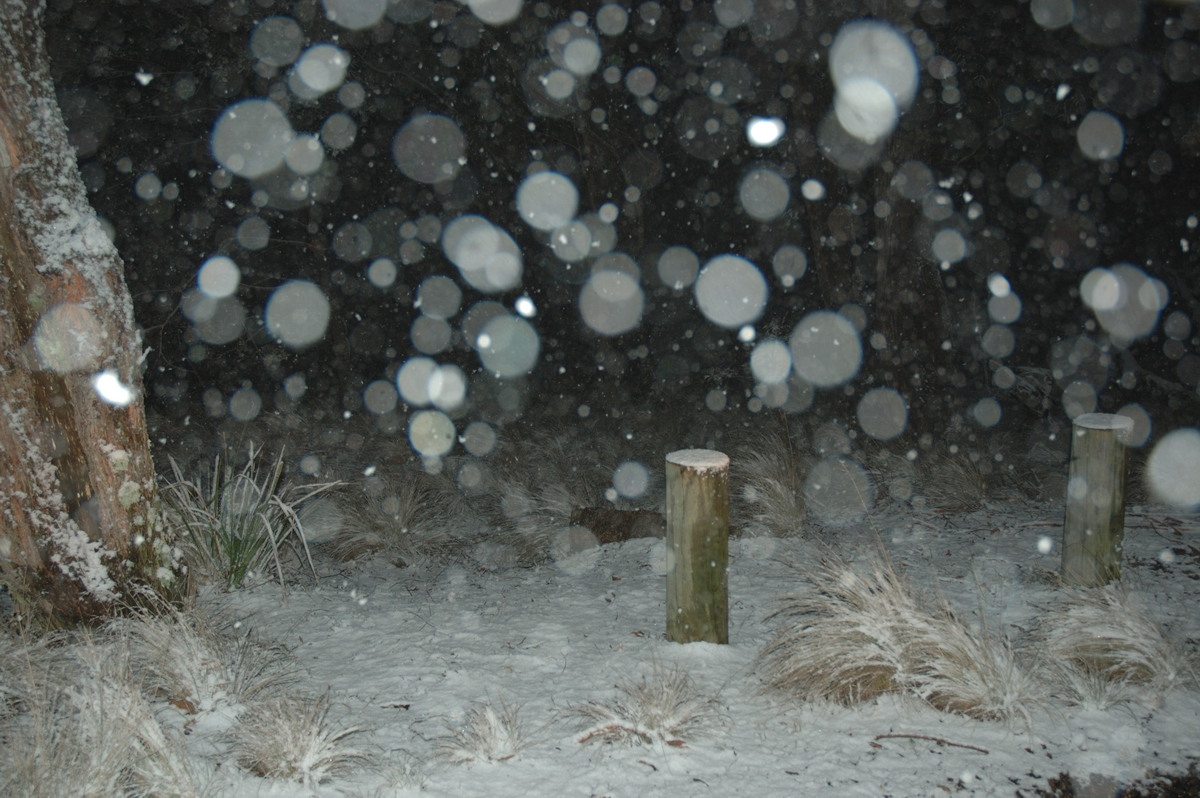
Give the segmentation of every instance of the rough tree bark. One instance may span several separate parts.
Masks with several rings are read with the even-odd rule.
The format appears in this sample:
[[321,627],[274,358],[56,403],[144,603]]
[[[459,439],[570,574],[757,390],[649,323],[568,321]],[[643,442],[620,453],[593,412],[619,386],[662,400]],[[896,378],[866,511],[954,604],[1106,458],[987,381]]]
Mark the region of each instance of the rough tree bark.
[[[43,33],[41,0],[0,0],[0,249],[0,575],[20,610],[41,621],[62,624],[103,616],[156,595],[170,595],[178,582],[160,510],[141,397],[141,344],[119,256],[88,203],[50,77]],[[104,402],[95,382],[102,373],[132,392],[123,405]]]

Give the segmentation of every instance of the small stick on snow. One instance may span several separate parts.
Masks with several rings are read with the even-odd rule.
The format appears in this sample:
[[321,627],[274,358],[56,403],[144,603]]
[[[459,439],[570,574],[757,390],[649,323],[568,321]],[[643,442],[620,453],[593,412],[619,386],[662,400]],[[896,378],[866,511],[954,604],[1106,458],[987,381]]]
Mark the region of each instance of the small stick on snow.
[[887,739],[902,738],[922,740],[933,742],[941,745],[958,747],[976,751],[985,754],[990,754],[988,750],[978,746],[950,741],[942,738],[927,735],[906,733],[887,733],[874,736],[874,740]]

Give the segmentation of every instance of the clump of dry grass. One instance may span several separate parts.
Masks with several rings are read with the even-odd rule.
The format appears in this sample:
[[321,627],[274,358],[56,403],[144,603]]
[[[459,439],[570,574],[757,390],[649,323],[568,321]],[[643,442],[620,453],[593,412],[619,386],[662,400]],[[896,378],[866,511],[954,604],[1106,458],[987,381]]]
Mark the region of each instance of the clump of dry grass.
[[911,663],[907,689],[937,709],[981,720],[1021,720],[1027,728],[1032,726],[1031,712],[1045,695],[1031,673],[1018,659],[1011,641],[1005,637],[996,637],[985,626],[975,629],[956,617],[943,605],[934,614],[927,634],[906,651]]
[[296,671],[290,656],[282,648],[261,643],[247,634],[237,635],[230,626],[193,608],[186,612],[167,607],[160,616],[145,613],[129,618],[114,620],[108,627],[110,634],[124,639],[136,668],[143,676],[145,689],[152,695],[165,699],[189,714],[212,709],[219,705],[238,705],[295,681]]
[[463,723],[459,726],[451,727],[448,735],[439,740],[436,749],[436,758],[447,763],[466,763],[480,760],[493,761],[505,761],[513,757],[528,744],[529,738],[519,718],[520,706],[502,699],[498,702],[485,701],[468,709]]
[[807,512],[805,501],[805,482],[807,471],[801,452],[800,442],[786,429],[780,428],[760,435],[739,447],[731,462],[735,516],[741,524],[752,523],[762,524],[779,537],[796,536],[804,533]]
[[826,700],[848,705],[871,699],[884,693],[900,691],[907,677],[906,648],[912,643],[914,624],[927,622],[916,597],[901,581],[889,562],[877,557],[858,570],[838,561],[828,561],[809,575],[814,590],[785,597],[779,609],[770,617],[784,620],[783,626],[758,655],[758,667],[769,687],[797,695],[804,700]]
[[1053,663],[1057,683],[1070,701],[1084,705],[1103,706],[1129,696],[1133,687],[1143,688],[1158,696],[1179,685],[1196,682],[1196,665],[1184,648],[1166,635],[1161,626],[1143,612],[1128,589],[1114,583],[1098,588],[1072,591],[1043,615],[1033,634],[1033,646],[1048,663]]
[[758,654],[757,665],[768,686],[810,700],[826,700],[847,705],[869,700],[887,692],[916,695],[939,709],[981,719],[1025,719],[1038,694],[1034,681],[1018,662],[1011,643],[967,626],[943,603],[931,603],[903,582],[887,559],[879,555],[858,566],[830,560],[810,575],[814,590],[786,598],[774,617],[784,619],[784,626]]
[[374,754],[366,749],[355,747],[348,742],[349,738],[367,731],[365,727],[334,724],[329,716],[331,704],[329,693],[316,698],[287,695],[269,697],[254,703],[240,715],[238,724],[229,734],[238,763],[260,776],[277,779],[302,781],[311,787],[374,760]]
[[989,477],[978,461],[963,451],[927,454],[925,462],[918,464],[918,491],[933,508],[951,512],[966,513],[981,509],[989,494]]
[[[565,428],[539,428],[522,437],[507,442],[496,458],[498,491],[501,501],[507,500],[509,487],[518,484],[530,489],[530,493],[537,498],[535,505],[559,517],[568,518],[575,509],[602,505],[606,502],[604,494],[611,481],[612,469],[604,464],[614,459],[614,454],[601,448],[607,441],[606,435],[593,439],[583,429]],[[510,507],[505,514],[512,516]]]
[[332,536],[329,549],[338,559],[349,560],[371,555],[386,556],[398,565],[409,565],[428,559],[445,559],[458,551],[475,531],[478,524],[452,480],[444,474],[430,474],[415,465],[406,465],[374,473],[359,484],[343,487],[331,496],[344,514],[345,522]]
[[561,538],[579,512],[590,508],[637,509],[660,508],[662,480],[658,469],[650,468],[644,489],[636,495],[623,495],[613,481],[620,465],[629,461],[647,463],[659,458],[664,448],[657,447],[662,426],[657,419],[643,418],[640,423],[623,416],[619,418],[589,419],[564,427],[513,424],[505,430],[508,436],[487,458],[485,489],[476,489],[476,496],[488,499],[479,506],[491,529],[477,538],[469,554],[479,567],[540,564],[552,558],[555,542]]
[[1042,665],[1048,675],[1055,697],[1071,705],[1093,710],[1104,710],[1113,706],[1130,702],[1135,696],[1134,686],[1129,683],[1109,680],[1104,674],[1089,667],[1066,661],[1053,661],[1043,660]]
[[549,557],[552,544],[559,531],[570,526],[570,519],[577,506],[579,499],[566,484],[556,482],[540,485],[531,484],[526,474],[512,473],[498,480],[499,502],[495,533],[477,547],[475,554],[482,564],[493,562],[527,565],[546,561]]
[[587,724],[579,741],[583,743],[596,742],[635,744],[650,744],[658,742],[677,747],[683,746],[686,739],[703,732],[721,721],[714,699],[702,695],[687,672],[677,668],[664,669],[656,663],[649,676],[618,685],[618,695],[606,701],[591,700],[574,708],[574,712],[584,718]]
[[69,659],[63,645],[66,639],[63,633],[48,633],[34,636],[27,631],[11,633],[0,629],[0,719],[22,710],[29,705],[29,693],[42,689],[47,682],[70,678]]
[[573,514],[581,508],[609,506],[604,491],[611,485],[612,469],[602,464],[614,458],[613,453],[600,449],[606,438],[590,439],[580,431],[567,429],[536,429],[519,438],[507,441],[495,457],[492,471],[495,500],[489,517],[495,530],[472,551],[478,563],[485,566],[496,564],[535,564],[549,559],[553,542],[562,530],[570,526]]
[[880,494],[902,504],[907,503],[913,498],[918,477],[917,467],[913,459],[904,454],[891,451],[881,447],[870,453],[868,459],[868,468],[872,481],[877,485]]
[[122,640],[105,640],[87,634],[77,639],[52,667],[25,680],[20,698],[0,720],[0,794],[52,798],[71,795],[108,796],[144,795],[187,796],[200,794],[199,778],[179,739],[160,725],[137,680],[128,648]]

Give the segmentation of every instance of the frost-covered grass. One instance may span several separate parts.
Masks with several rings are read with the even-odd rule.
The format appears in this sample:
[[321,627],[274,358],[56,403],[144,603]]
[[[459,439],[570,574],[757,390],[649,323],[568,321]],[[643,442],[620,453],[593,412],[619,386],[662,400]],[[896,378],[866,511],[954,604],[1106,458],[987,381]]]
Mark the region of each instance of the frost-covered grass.
[[911,669],[905,687],[937,709],[981,720],[1022,721],[1026,729],[1032,726],[1032,711],[1043,703],[1045,691],[1024,663],[1018,659],[1011,640],[988,629],[985,624],[977,627],[966,624],[943,604],[933,610],[925,636],[915,641],[907,651]]
[[330,717],[331,700],[328,692],[315,698],[290,695],[268,696],[247,707],[229,736],[235,750],[238,763],[259,776],[276,779],[302,781],[310,787],[374,761],[374,752],[358,746],[350,739],[367,731],[365,726],[339,724]]
[[913,499],[916,488],[918,473],[915,456],[910,457],[908,452],[899,452],[880,447],[864,458],[869,468],[872,479],[881,498],[886,498],[899,503],[908,503]]
[[824,700],[850,705],[890,692],[912,694],[941,710],[983,720],[1019,720],[1030,726],[1032,711],[1054,693],[1074,704],[1102,708],[1130,697],[1132,685],[1143,686],[1155,700],[1179,685],[1196,683],[1195,659],[1133,604],[1127,590],[1115,585],[1070,594],[1040,618],[1022,657],[1011,639],[989,628],[985,619],[974,625],[964,622],[944,600],[926,598],[905,583],[887,559],[873,556],[858,566],[832,560],[807,574],[812,589],[786,597],[774,617],[782,621],[781,628],[759,654],[758,666],[767,685],[809,701]]
[[293,659],[281,648],[264,644],[224,626],[198,610],[162,609],[162,615],[142,614],[114,621],[100,630],[26,641],[0,635],[0,663],[4,668],[0,689],[0,794],[27,796],[198,796],[210,791],[203,773],[212,773],[212,765],[188,752],[185,740],[197,722],[219,728],[234,725],[218,735],[215,751],[227,750],[234,761],[256,775],[272,779],[299,780],[311,786],[375,761],[375,751],[353,745],[350,739],[366,731],[365,726],[340,724],[331,718],[329,693],[312,699],[288,692],[297,675]]
[[592,699],[574,708],[574,712],[586,721],[579,743],[602,742],[634,744],[660,743],[681,748],[688,739],[706,732],[711,732],[723,722],[715,700],[700,693],[690,676],[679,667],[665,668],[656,662],[649,675],[618,684],[616,696],[606,699]]
[[825,700],[847,705],[866,701],[884,693],[900,691],[905,677],[906,652],[914,621],[925,624],[928,620],[915,595],[905,587],[888,563],[877,558],[868,569],[856,569],[834,560],[808,574],[813,589],[785,597],[773,617],[781,621],[781,627],[758,655],[758,668],[767,686],[796,695],[804,701]]
[[990,490],[989,476],[981,465],[978,456],[972,457],[967,451],[939,452],[927,455],[927,461],[919,464],[918,471],[920,476],[918,486],[919,493],[931,506],[940,510],[961,513],[971,512],[982,508]]
[[199,583],[217,581],[229,588],[238,588],[247,580],[266,575],[272,567],[280,583],[284,581],[284,560],[289,554],[312,567],[311,556],[297,512],[304,502],[334,487],[335,482],[305,485],[284,480],[284,458],[279,455],[269,467],[259,468],[259,450],[251,450],[247,463],[239,470],[217,456],[208,477],[186,478],[175,460],[171,461],[174,479],[163,487],[162,494],[167,506],[170,520],[175,524],[190,578]]
[[910,587],[884,556],[873,556],[857,566],[831,559],[807,575],[813,589],[786,597],[774,617],[782,621],[781,628],[759,654],[758,666],[768,687],[790,693],[806,701],[821,700],[847,705],[859,703],[889,692],[916,695],[938,709],[980,719],[1029,720],[1029,711],[1043,697],[1036,683],[1017,658],[1010,640],[967,625],[943,602],[929,600]]
[[764,526],[777,536],[790,536],[804,534],[806,518],[805,485],[806,470],[800,441],[785,428],[757,435],[741,447],[731,461],[731,490],[736,521],[744,525],[752,523]]
[[[11,713],[0,717],[0,794],[52,798],[85,795],[100,798],[133,795],[192,796],[200,794],[201,777],[178,736],[163,726],[146,696],[127,647],[121,641],[87,633],[69,647],[69,656],[27,682]],[[45,654],[28,648],[26,655]]]
[[30,692],[40,688],[42,682],[60,669],[62,660],[59,634],[44,634],[34,637],[27,632],[0,630],[0,719],[28,704]]
[[320,500],[336,503],[344,520],[328,541],[333,555],[342,560],[352,560],[367,556],[381,556],[398,565],[410,565],[430,559],[445,562],[453,559],[476,531],[478,522],[451,480],[443,474],[432,475],[412,465],[383,468],[358,481],[344,485]]
[[194,608],[187,612],[165,607],[158,615],[143,613],[131,618],[119,619],[110,624],[110,634],[122,637],[128,646],[132,662],[143,679],[143,689],[156,698],[164,699],[188,713],[207,711],[219,706],[237,706],[293,683],[297,677],[293,661],[279,646],[262,643],[246,632],[238,633],[229,622],[223,623]]
[[1049,608],[1034,630],[1032,647],[1049,665],[1066,700],[1086,706],[1105,706],[1129,697],[1134,687],[1158,696],[1180,685],[1197,683],[1196,659],[1177,642],[1168,637],[1159,623],[1148,617],[1128,589],[1118,584],[1110,584],[1103,587],[1071,591]]
[[504,761],[512,758],[529,743],[529,737],[519,716],[520,705],[503,698],[498,701],[486,700],[469,708],[462,723],[449,729],[449,733],[437,741],[436,758],[448,763],[464,763],[478,761]]

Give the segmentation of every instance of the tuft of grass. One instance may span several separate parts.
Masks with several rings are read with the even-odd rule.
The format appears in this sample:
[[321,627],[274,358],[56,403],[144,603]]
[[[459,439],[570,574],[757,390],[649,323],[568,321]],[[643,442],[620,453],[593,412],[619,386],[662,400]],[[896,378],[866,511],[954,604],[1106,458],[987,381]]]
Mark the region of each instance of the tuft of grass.
[[783,621],[782,627],[759,653],[756,664],[769,688],[794,694],[807,701],[827,700],[847,706],[903,689],[908,661],[906,653],[918,626],[929,622],[917,599],[884,558],[874,558],[865,568],[856,569],[840,561],[827,561],[809,575],[814,590],[785,597],[772,617]]
[[827,700],[846,705],[862,702],[886,693],[904,693],[919,697],[937,709],[979,719],[1026,721],[1040,694],[1032,677],[1018,661],[1010,641],[993,637],[985,628],[977,632],[954,615],[944,602],[931,605],[902,580],[886,557],[875,556],[859,567],[829,560],[811,574],[814,590],[785,598],[780,609],[772,617],[782,618],[785,624],[758,654],[757,665],[768,687],[797,695],[803,700]]
[[30,694],[44,688],[44,684],[51,679],[61,678],[67,663],[67,658],[61,645],[66,638],[60,633],[49,633],[33,636],[27,631],[17,634],[10,634],[0,629],[0,721],[10,715],[22,711],[29,706],[31,699]]
[[0,720],[0,794],[47,798],[82,795],[104,798],[132,795],[193,796],[201,793],[199,778],[179,739],[163,729],[140,688],[127,648],[118,643],[101,644],[90,635],[75,643],[70,658],[28,683],[19,703],[13,706],[14,711]]
[[1084,705],[1119,700],[1134,686],[1144,687],[1159,696],[1177,685],[1196,682],[1196,666],[1185,649],[1166,635],[1161,626],[1142,611],[1128,589],[1115,583],[1097,588],[1070,591],[1063,600],[1044,614],[1033,635],[1035,647],[1047,661],[1056,664],[1059,684],[1070,699]]
[[931,622],[905,652],[909,658],[906,688],[937,709],[979,720],[1022,721],[1027,728],[1032,728],[1031,712],[1045,696],[1031,673],[1018,659],[1012,643],[1007,637],[995,637],[984,624],[979,630],[967,625],[942,604],[931,617]]
[[735,510],[743,523],[754,522],[766,526],[777,536],[783,537],[803,535],[807,511],[805,500],[805,485],[806,471],[798,443],[785,430],[761,435],[755,440],[741,447],[732,462],[733,469]]
[[375,474],[363,481],[361,489],[342,488],[333,497],[348,519],[332,538],[330,548],[335,557],[344,561],[375,555],[384,555],[399,566],[409,565],[431,557],[441,559],[462,545],[463,531],[473,527],[473,520],[452,481],[444,475],[431,475],[416,467],[403,467],[399,470]]
[[927,454],[928,462],[922,463],[918,462],[919,492],[934,508],[949,512],[968,513],[981,509],[989,494],[989,476],[977,461],[962,451],[954,453]]
[[297,511],[304,502],[336,486],[334,482],[306,485],[284,484],[284,458],[280,454],[268,468],[259,469],[259,450],[251,449],[247,463],[240,469],[235,469],[218,456],[214,461],[209,479],[186,480],[176,460],[170,460],[175,479],[162,490],[169,517],[179,528],[179,541],[192,581],[219,581],[226,589],[238,589],[249,579],[267,573],[273,564],[279,583],[284,584],[283,560],[288,553],[306,563],[315,575],[315,570]]
[[492,472],[492,493],[495,499],[489,508],[489,520],[495,531],[476,546],[472,554],[481,565],[530,565],[548,561],[552,544],[560,531],[571,525],[571,518],[578,509],[611,505],[604,492],[611,485],[613,469],[601,463],[617,460],[616,453],[597,448],[601,437],[593,438],[574,428],[539,429],[525,431],[523,436],[505,442],[495,456]]
[[419,791],[424,788],[427,778],[425,768],[420,760],[408,752],[402,751],[392,751],[388,762],[380,766],[379,770],[383,778],[383,783],[377,786],[371,793],[372,798],[392,798],[399,791]]
[[688,738],[702,733],[722,721],[714,700],[699,693],[691,677],[683,670],[676,668],[664,669],[656,663],[650,675],[618,685],[619,694],[608,700],[591,700],[574,708],[574,712],[586,721],[579,743],[599,742],[633,744],[650,744],[657,742],[681,748]]
[[374,761],[374,753],[348,743],[349,738],[367,731],[366,727],[334,725],[329,717],[330,697],[327,692],[316,699],[287,695],[269,697],[256,702],[242,713],[230,736],[238,763],[260,776],[274,779],[302,781],[310,787]]
[[918,474],[915,462],[905,454],[899,453],[881,447],[870,453],[868,460],[870,476],[874,484],[878,485],[880,494],[900,504],[907,504],[913,499]]
[[588,503],[586,491],[577,490],[567,483],[555,481],[536,485],[527,474],[514,473],[498,480],[498,513],[496,517],[496,532],[485,542],[491,546],[503,547],[503,551],[488,554],[484,560],[502,562],[506,560],[518,565],[531,565],[549,560],[556,535],[562,530],[570,526],[572,515],[576,509],[597,505]]
[[1047,670],[1055,697],[1068,704],[1091,710],[1105,710],[1111,707],[1129,702],[1134,699],[1133,685],[1121,681],[1115,682],[1093,668],[1068,661],[1049,661],[1043,663],[1043,667]]
[[436,753],[437,759],[450,763],[465,763],[479,760],[504,761],[512,758],[528,744],[528,737],[519,718],[520,706],[501,699],[497,704],[489,700],[468,708],[463,724],[449,729],[449,734],[438,741]]
[[146,690],[190,714],[210,710],[219,705],[239,705],[293,682],[297,676],[294,664],[285,649],[260,643],[248,634],[237,635],[228,626],[193,609],[187,613],[171,608],[161,616],[144,613],[128,618],[114,620],[109,626],[111,633],[127,640],[135,666],[144,676]]

